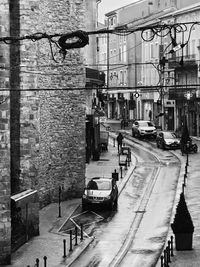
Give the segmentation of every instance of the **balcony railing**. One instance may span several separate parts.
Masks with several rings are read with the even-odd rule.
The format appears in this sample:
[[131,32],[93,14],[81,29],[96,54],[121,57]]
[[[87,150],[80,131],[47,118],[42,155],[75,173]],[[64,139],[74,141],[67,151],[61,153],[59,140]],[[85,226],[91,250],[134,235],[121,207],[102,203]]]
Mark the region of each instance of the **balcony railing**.
[[196,54],[190,54],[192,55],[179,56],[175,56],[171,58],[168,59],[168,68],[177,68],[181,66],[181,61],[184,65],[185,66],[192,66],[197,65],[196,58]]

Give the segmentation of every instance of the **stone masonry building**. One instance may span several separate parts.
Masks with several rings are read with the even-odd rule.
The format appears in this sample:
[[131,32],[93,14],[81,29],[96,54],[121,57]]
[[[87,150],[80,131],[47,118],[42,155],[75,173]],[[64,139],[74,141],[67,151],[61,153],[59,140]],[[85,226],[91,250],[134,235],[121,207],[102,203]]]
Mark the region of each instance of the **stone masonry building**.
[[[61,190],[63,199],[74,196],[81,196],[85,181],[85,91],[81,88],[85,87],[85,69],[83,63],[83,49],[76,49],[68,50],[64,62],[55,43],[45,38],[37,41],[29,40],[18,41],[17,37],[38,33],[38,37],[42,33],[52,34],[59,33],[67,33],[77,30],[84,30],[84,21],[85,7],[84,0],[2,0],[0,4],[0,37],[12,36],[17,38],[15,42],[8,43],[0,42],[0,264],[6,264],[10,263],[12,232],[16,226],[13,222],[16,210],[11,210],[11,198],[15,199],[23,192],[32,190],[37,193],[39,200],[35,199],[35,203],[26,203],[26,215],[30,216],[33,225],[36,229],[35,234],[39,234],[37,213],[39,208],[58,199],[59,187]],[[18,207],[18,211],[22,212],[22,220],[25,212],[23,207]]]

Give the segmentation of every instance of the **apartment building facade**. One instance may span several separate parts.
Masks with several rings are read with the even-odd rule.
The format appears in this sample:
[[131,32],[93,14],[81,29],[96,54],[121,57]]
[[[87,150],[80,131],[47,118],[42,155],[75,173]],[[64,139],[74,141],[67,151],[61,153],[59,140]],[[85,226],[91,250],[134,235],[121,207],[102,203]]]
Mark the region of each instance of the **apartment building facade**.
[[[169,69],[168,62],[165,67],[165,71],[161,75],[157,69],[164,50],[171,41],[169,35],[161,37],[157,36],[151,40],[151,31],[144,31],[141,38],[141,32],[137,32],[124,36],[124,47],[120,46],[120,40],[121,36],[114,37],[110,34],[109,38],[107,38],[108,45],[107,54],[109,59],[107,61],[108,68],[105,67],[106,73],[109,78],[107,78],[108,87],[107,94],[108,118],[126,118],[130,120],[135,119],[153,119],[157,125],[170,130],[175,130],[180,128],[181,122],[177,117],[176,99],[169,99],[169,95],[167,87],[175,81],[175,75],[173,70]],[[161,22],[166,23],[172,23],[176,21],[174,17],[177,10],[182,10],[183,14],[187,6],[198,3],[198,1],[169,1],[139,1],[108,13],[105,16],[108,28],[118,27],[132,29],[137,26],[146,26]],[[185,21],[184,15],[179,15],[179,19]],[[173,58],[174,54],[168,54],[166,58]],[[125,61],[121,61],[122,58],[121,53],[123,53]],[[162,117],[158,116],[165,111],[165,115]],[[104,59],[106,49],[104,45]],[[114,57],[113,51],[118,54]],[[153,89],[148,89],[151,85]],[[122,109],[119,108],[121,102]],[[112,46],[112,40],[115,47]],[[113,58],[110,56],[112,52]]]

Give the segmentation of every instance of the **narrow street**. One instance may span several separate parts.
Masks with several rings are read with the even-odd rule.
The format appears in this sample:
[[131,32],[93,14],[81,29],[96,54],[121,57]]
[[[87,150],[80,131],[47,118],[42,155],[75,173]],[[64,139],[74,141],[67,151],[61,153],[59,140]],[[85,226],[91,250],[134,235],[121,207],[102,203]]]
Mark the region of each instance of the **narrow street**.
[[159,252],[163,245],[167,234],[176,190],[177,182],[179,176],[180,166],[178,159],[171,153],[167,151],[156,150],[152,148],[150,144],[135,140],[137,144],[133,144],[130,140],[126,142],[132,145],[132,152],[137,159],[137,164],[133,174],[120,195],[118,203],[118,209],[109,216],[107,220],[103,220],[97,223],[92,233],[95,239],[86,250],[71,266],[96,266],[103,267],[108,266],[112,267],[117,266],[150,266],[158,260]]

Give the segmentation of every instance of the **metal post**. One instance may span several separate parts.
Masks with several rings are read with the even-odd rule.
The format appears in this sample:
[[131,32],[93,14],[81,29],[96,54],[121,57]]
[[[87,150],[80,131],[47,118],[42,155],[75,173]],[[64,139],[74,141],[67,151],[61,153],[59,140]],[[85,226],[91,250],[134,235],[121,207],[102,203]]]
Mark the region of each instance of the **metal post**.
[[171,236],[171,256],[174,256],[173,251],[173,236]]
[[61,217],[61,186],[59,186],[59,190],[58,201],[58,209],[59,207],[58,217]]
[[185,165],[185,174],[187,174],[187,165]]
[[164,250],[164,266],[166,267],[170,266],[168,264],[167,256],[167,252],[168,251]]
[[36,262],[36,267],[39,267],[39,259],[37,257]]
[[170,246],[168,241],[168,246],[166,247],[167,255],[167,259],[169,263],[171,262],[170,255]]
[[81,236],[80,240],[83,241],[83,224],[81,224]]
[[72,230],[70,230],[70,247],[69,251],[71,252],[73,250],[72,247]]
[[47,267],[47,256],[45,256],[43,257],[44,261],[44,267]]
[[79,245],[78,244],[77,240],[78,230],[77,226],[75,226],[75,246]]
[[161,267],[164,267],[164,263],[163,260],[164,262],[164,257],[162,255],[160,259],[161,259]]
[[122,175],[122,166],[120,166],[120,168],[121,178],[123,178]]
[[63,243],[63,248],[64,252],[63,257],[64,259],[66,256],[66,240],[64,238]]
[[127,170],[127,157],[126,159],[125,170]]

